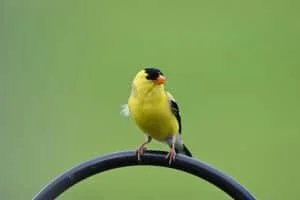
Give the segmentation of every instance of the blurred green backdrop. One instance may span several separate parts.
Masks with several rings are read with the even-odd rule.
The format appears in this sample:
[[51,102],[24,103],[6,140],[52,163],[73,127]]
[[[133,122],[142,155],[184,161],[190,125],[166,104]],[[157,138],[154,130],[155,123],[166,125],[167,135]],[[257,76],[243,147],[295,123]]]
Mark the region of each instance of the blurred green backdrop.
[[[168,78],[167,88],[174,94],[182,108],[184,141],[191,149],[196,157],[231,175],[245,186],[259,199],[284,199],[295,200],[299,198],[299,171],[300,94],[299,65],[300,25],[299,3],[293,0],[281,1],[262,0],[246,1],[229,0],[197,1],[154,1],[75,1],[1,0],[1,7],[0,126],[1,169],[0,190],[1,199],[15,200],[30,199],[46,184],[55,177],[75,165],[102,154],[135,148],[145,138],[130,120],[119,115],[120,105],[126,103],[130,89],[130,82],[137,71],[146,66],[155,66],[161,68]],[[190,199],[230,199],[213,186],[190,175],[171,170],[149,167],[135,167],[116,170],[95,176],[75,186],[59,198],[64,200],[89,199],[171,199],[175,200]],[[153,143],[151,148],[166,149],[162,144]]]

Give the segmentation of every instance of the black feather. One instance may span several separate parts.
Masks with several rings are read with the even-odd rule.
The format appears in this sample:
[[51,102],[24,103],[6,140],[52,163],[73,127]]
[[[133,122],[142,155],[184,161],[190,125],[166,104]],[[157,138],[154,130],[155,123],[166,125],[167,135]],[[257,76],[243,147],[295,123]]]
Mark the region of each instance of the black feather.
[[175,103],[177,102],[171,99],[170,101],[171,107],[171,109],[176,118],[179,125],[179,134],[181,134],[182,130],[181,118],[180,113],[179,107],[177,103]]
[[180,150],[176,149],[176,146],[175,149],[176,154],[177,153],[181,153],[190,157],[192,157],[192,154],[190,150],[183,144],[182,150]]
[[146,68],[144,69],[147,75],[146,78],[149,80],[155,80],[160,76],[158,75],[163,75],[163,74],[159,69],[155,68]]
[[183,150],[185,155],[192,157],[192,154],[190,150],[183,144]]

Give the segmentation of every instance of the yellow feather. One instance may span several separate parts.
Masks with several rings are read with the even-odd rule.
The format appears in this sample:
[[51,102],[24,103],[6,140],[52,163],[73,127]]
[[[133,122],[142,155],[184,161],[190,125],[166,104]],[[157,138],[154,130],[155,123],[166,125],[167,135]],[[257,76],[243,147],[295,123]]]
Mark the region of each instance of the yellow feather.
[[138,73],[133,81],[131,95],[128,102],[129,111],[131,116],[139,128],[146,134],[159,141],[165,141],[170,136],[178,134],[179,126],[175,116],[173,114],[170,107],[170,98],[174,98],[170,94],[166,92],[163,85],[157,85],[152,81],[146,79],[146,75],[144,71]]

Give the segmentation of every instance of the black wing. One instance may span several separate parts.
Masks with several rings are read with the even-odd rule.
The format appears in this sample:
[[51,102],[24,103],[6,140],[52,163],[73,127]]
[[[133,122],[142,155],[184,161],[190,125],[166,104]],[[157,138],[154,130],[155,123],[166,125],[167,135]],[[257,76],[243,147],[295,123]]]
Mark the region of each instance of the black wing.
[[181,118],[180,114],[179,107],[175,100],[171,99],[170,100],[171,109],[177,120],[179,125],[179,134],[181,134],[182,128],[181,122]]

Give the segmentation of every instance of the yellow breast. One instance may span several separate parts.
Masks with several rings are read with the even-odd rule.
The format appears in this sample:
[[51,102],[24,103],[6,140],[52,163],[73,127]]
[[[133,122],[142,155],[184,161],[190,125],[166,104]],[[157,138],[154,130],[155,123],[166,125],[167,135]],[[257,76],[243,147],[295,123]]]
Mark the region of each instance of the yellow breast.
[[165,140],[169,136],[178,134],[179,126],[177,121],[175,117],[171,111],[167,96],[161,99],[145,100],[141,101],[140,99],[133,97],[129,98],[129,107],[130,113],[132,117],[138,126],[143,132],[157,140],[161,141]]

